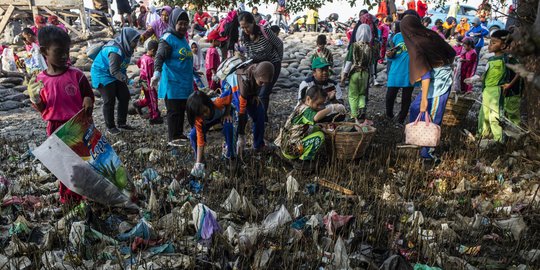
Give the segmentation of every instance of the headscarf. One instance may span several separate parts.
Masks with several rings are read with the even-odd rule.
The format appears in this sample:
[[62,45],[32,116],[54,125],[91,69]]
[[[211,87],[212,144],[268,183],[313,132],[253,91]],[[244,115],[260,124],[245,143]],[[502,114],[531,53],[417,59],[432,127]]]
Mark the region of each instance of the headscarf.
[[[151,22],[150,25],[154,32],[157,38],[161,38],[161,37],[167,30],[169,25],[168,22],[163,22],[160,17],[161,14],[159,14],[158,17],[158,19]],[[170,20],[171,8],[168,6],[164,6],[161,12],[165,11],[169,14],[169,18]]]
[[371,28],[367,24],[364,24],[360,25],[356,34],[356,42],[361,42],[370,43],[370,42],[372,38]]
[[256,81],[271,82],[274,74],[274,67],[272,63],[267,61],[264,61],[250,66],[245,69],[237,70],[238,80],[239,78],[239,88],[240,94],[244,97],[248,97],[253,96],[258,94],[257,91],[259,88]]
[[194,43],[197,46],[198,50],[197,54],[194,54],[193,57],[194,68],[197,70],[199,70],[202,65],[203,61],[202,51],[199,45],[195,40],[191,40],[189,44],[190,44],[190,49]]
[[259,81],[267,82],[267,83],[272,81],[273,80],[274,72],[274,66],[271,62],[265,61],[257,64],[254,70],[253,74],[255,79]]
[[140,34],[136,29],[129,27],[124,27],[119,35],[113,40],[108,43],[107,42],[107,46],[115,46],[120,48],[125,57],[131,57],[134,51],[131,47],[130,45],[134,40],[138,40],[140,36]]
[[36,15],[34,18],[34,22],[37,27],[44,27],[46,23],[46,20],[44,16],[40,15]]
[[372,34],[373,34],[374,30],[375,31],[373,22],[373,18],[371,14],[367,13],[367,14],[362,15],[360,19],[361,24],[365,24],[369,26]]
[[169,20],[167,32],[171,32],[179,37],[181,37],[179,33],[177,32],[175,27],[177,22],[182,19],[183,20],[187,20],[189,23],[189,17],[186,11],[180,8],[176,8],[174,9],[173,9],[169,17]]
[[57,16],[56,15],[52,15],[50,16],[49,17],[49,22],[54,25],[55,25],[59,24],[59,20]]
[[149,12],[148,12],[146,20],[146,24],[147,26],[151,26],[156,20],[160,20],[160,16],[156,13],[156,9],[154,6],[150,6],[149,8]]
[[456,54],[454,49],[437,33],[424,27],[419,19],[414,16],[407,16],[401,21],[400,25],[401,31],[410,57],[409,68],[410,71],[409,78],[412,84],[433,68],[440,67],[452,63],[453,60]]

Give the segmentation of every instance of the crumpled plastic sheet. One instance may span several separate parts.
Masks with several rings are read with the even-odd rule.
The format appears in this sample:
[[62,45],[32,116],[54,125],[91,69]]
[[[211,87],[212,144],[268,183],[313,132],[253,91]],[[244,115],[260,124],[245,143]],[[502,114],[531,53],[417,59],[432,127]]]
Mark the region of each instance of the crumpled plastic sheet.
[[291,216],[287,210],[284,205],[281,205],[278,211],[272,213],[268,215],[262,223],[263,229],[266,233],[276,230],[279,227],[292,220]]
[[117,235],[117,239],[121,241],[125,241],[130,239],[134,239],[136,237],[140,237],[146,240],[153,239],[154,239],[156,235],[154,230],[152,226],[147,222],[145,218],[141,218],[138,224],[135,226],[128,232]]
[[347,253],[347,249],[342,237],[338,237],[338,238],[334,247],[334,253],[333,264],[336,268],[337,269],[350,269],[350,264],[349,257]]
[[199,202],[194,208],[192,212],[193,221],[197,231],[197,238],[200,239],[206,240],[210,239],[215,232],[221,231],[221,228],[219,224],[216,219],[217,217],[216,213],[205,205]]
[[354,216],[350,215],[346,215],[346,216],[339,215],[333,210],[327,214],[323,219],[324,226],[325,226],[329,235],[333,235],[336,229],[337,229],[347,224]]

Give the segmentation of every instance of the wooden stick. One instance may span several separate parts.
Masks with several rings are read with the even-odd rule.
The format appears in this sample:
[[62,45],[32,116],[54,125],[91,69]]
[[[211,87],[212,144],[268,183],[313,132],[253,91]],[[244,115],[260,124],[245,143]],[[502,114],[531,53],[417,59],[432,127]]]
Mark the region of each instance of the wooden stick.
[[85,37],[85,35],[66,22],[65,20],[58,16],[52,11],[48,8],[43,6],[39,7],[44,10],[51,15],[53,15],[57,16],[59,21],[63,23],[66,27],[78,35],[79,37],[84,39]]
[[337,184],[324,179],[319,178],[318,180],[317,178],[317,183],[322,186],[328,188],[338,191],[346,195],[354,195],[354,192],[351,190],[343,187]]
[[16,8],[12,5],[10,5],[7,10],[5,14],[4,14],[2,19],[0,23],[0,32],[1,34],[4,30],[4,29],[8,22],[10,17],[15,9]]

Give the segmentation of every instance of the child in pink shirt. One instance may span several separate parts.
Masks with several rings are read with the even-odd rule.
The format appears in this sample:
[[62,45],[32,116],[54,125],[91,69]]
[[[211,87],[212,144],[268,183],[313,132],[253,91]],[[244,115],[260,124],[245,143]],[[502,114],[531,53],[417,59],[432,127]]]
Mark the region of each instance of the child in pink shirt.
[[468,93],[472,92],[473,86],[469,84],[464,83],[464,80],[475,75],[476,69],[477,54],[475,49],[475,45],[473,39],[469,38],[465,38],[463,41],[463,49],[461,53],[460,59],[461,63],[461,90]]
[[37,37],[35,33],[29,28],[24,28],[21,33],[21,35],[25,44],[25,49],[29,54],[34,46],[40,47],[39,46],[39,45]]
[[209,84],[209,88],[213,90],[219,88],[219,82],[214,81],[215,74],[220,64],[220,57],[217,49],[220,45],[222,41],[226,40],[226,37],[220,37],[219,32],[215,30],[208,34],[207,39],[211,44],[211,46],[206,52],[205,64],[206,72],[206,76]]
[[382,42],[380,52],[380,58],[379,63],[383,63],[385,58],[386,58],[386,52],[389,34],[390,34],[390,26],[393,21],[393,20],[392,16],[387,16],[380,25],[379,29],[381,32],[381,36]]
[[[40,29],[39,35],[40,49],[41,53],[47,58],[47,69],[38,74],[36,79],[31,79],[28,88],[30,99],[36,109],[41,113],[43,120],[47,121],[47,135],[49,136],[57,129],[79,112],[84,109],[87,115],[91,118],[93,108],[94,96],[88,80],[81,70],[68,66],[67,61],[69,58],[70,38],[66,32],[55,26],[47,26]],[[70,190],[60,182],[59,192],[61,203],[78,203],[83,197]]]
[[463,36],[459,35],[457,38],[457,43],[453,47],[456,53],[456,56],[460,56],[462,52],[463,48]]
[[133,105],[136,109],[138,113],[142,115],[142,107],[149,107],[149,121],[151,125],[155,124],[159,124],[163,123],[163,119],[160,116],[158,105],[157,92],[155,88],[150,85],[151,78],[153,77],[154,71],[154,57],[157,51],[158,46],[158,42],[154,40],[150,40],[147,44],[147,52],[137,61],[137,65],[140,70],[140,84],[143,90],[144,94],[144,99],[136,100]]

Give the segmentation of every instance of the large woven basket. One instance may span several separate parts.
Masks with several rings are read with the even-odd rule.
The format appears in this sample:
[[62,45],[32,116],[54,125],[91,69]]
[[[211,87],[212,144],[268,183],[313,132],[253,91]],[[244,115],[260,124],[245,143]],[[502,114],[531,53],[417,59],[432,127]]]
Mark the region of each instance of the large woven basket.
[[355,123],[342,122],[340,123],[336,123],[326,124],[322,126],[322,129],[325,134],[325,141],[328,154],[332,157],[341,160],[352,160],[360,158],[364,155],[372,140],[376,132],[376,128],[369,126],[362,127],[361,131],[353,131],[349,132],[337,131],[340,126],[358,127]]
[[470,98],[464,97],[455,98],[455,97],[449,97],[446,105],[442,123],[443,125],[451,127],[457,126],[464,122],[466,118],[468,113],[475,101],[475,100]]

